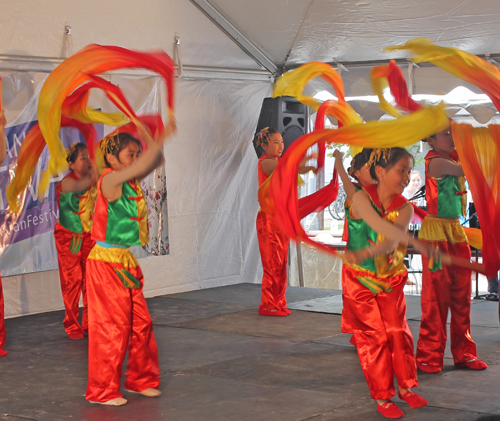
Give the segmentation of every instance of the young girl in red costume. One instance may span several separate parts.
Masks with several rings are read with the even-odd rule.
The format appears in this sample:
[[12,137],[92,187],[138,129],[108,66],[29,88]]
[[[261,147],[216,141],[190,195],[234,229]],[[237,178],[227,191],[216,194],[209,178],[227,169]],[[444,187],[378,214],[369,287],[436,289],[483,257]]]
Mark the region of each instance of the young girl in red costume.
[[[403,290],[408,275],[403,260],[406,253],[406,242],[425,252],[430,251],[407,233],[407,227],[413,215],[413,208],[401,194],[408,183],[414,159],[403,147],[383,150],[374,150],[370,162],[370,174],[377,184],[368,184],[352,195],[352,205],[348,217],[348,240],[343,269],[343,320],[343,326],[349,326],[353,333],[361,365],[373,399],[377,399],[377,410],[387,418],[401,418],[405,413],[390,400],[395,395],[394,374],[398,383],[398,396],[413,408],[423,407],[429,402],[410,390],[417,385],[413,340],[405,317],[406,307]],[[347,191],[355,188],[347,178]]]
[[[348,243],[349,228],[349,220],[352,219],[352,199],[355,193],[363,188],[376,182],[372,177],[370,173],[370,168],[368,164],[373,149],[365,148],[353,157],[351,164],[347,172],[345,170],[343,164],[343,153],[338,150],[334,151],[333,155],[335,159],[335,168],[339,176],[342,181],[344,190],[347,196],[344,206],[345,208],[345,222],[342,240]],[[353,333],[350,323],[351,317],[347,316],[348,308],[344,308],[341,323],[341,329],[343,333]],[[354,334],[349,341],[356,347]],[[354,184],[349,177],[348,174],[358,182]],[[344,281],[344,276],[341,281]]]
[[[487,368],[487,364],[477,359],[476,346],[470,334],[471,270],[452,265],[444,266],[439,270],[431,272],[428,268],[428,258],[423,256],[423,273],[421,303],[422,314],[419,338],[417,345],[417,365],[420,370],[429,373],[439,373],[443,364],[444,354],[447,338],[446,329],[448,310],[451,314],[450,332],[451,336],[451,350],[456,367],[482,370]],[[466,197],[464,174],[456,153],[451,130],[450,128],[425,139],[432,149],[426,156],[425,182],[427,207],[428,214],[422,222],[419,238],[446,253],[470,260],[471,252],[465,232],[459,222],[459,217],[465,215]]]
[[149,241],[147,207],[139,181],[160,165],[163,160],[162,144],[164,139],[176,129],[172,119],[163,135],[155,141],[147,129],[138,126],[139,133],[149,149],[141,155],[141,143],[128,133],[111,134],[100,143],[106,167],[97,184],[97,199],[91,237],[97,242],[87,260],[87,295],[89,310],[89,363],[86,399],[91,402],[114,406],[124,405],[127,401],[120,392],[122,366],[128,346],[129,351],[125,385],[126,390],[148,397],[161,396],[159,389],[160,376],[157,347],[153,332],[152,322],[142,290],[144,282],[143,275],[136,259],[129,251],[131,245],[144,245]]
[[[56,192],[59,209],[59,219],[54,230],[55,243],[57,250],[61,288],[65,309],[64,328],[70,339],[76,340],[83,339],[85,334],[88,330],[86,286],[85,280],[87,257],[94,245],[90,232],[96,194],[95,185],[97,174],[93,167],[87,147],[84,143],[74,143],[68,148],[66,159],[69,165],[70,172],[56,186]],[[78,323],[80,295],[83,299],[82,323]]]
[[[2,283],[0,276],[0,357],[9,354],[6,350],[3,349],[6,341],[6,333],[4,319],[4,301]],[[6,120],[3,109],[0,109],[0,165],[5,160],[6,156],[6,145],[5,130]]]
[[[272,222],[270,217],[264,212],[259,210],[256,223],[257,227],[257,233],[262,264],[264,272],[262,282],[262,294],[261,303],[258,311],[260,315],[273,316],[288,316],[291,312],[287,309],[285,295],[287,282],[286,269],[288,250],[288,239]],[[255,145],[261,148],[263,155],[259,158],[258,171],[259,187],[263,184],[273,172],[277,165],[284,148],[282,136],[276,129],[266,128],[256,133]],[[299,173],[306,173],[316,168],[304,164],[312,157],[307,155],[302,162]]]

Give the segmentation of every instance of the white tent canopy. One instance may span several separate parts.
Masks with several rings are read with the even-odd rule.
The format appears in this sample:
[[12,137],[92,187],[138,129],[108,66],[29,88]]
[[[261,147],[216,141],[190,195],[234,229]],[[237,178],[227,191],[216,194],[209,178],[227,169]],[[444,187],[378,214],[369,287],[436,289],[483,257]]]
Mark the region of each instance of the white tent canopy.
[[[62,51],[75,52],[92,43],[115,45],[138,50],[162,49],[173,57],[175,52],[181,66],[176,87],[176,113],[179,129],[177,135],[165,145],[170,255],[140,260],[146,279],[145,293],[149,296],[241,282],[259,282],[261,273],[255,226],[257,209],[257,159],[251,143],[263,98],[271,95],[273,78],[284,68],[292,68],[312,60],[343,64],[349,71],[342,71],[347,96],[370,95],[371,91],[368,73],[372,63],[397,58],[407,67],[402,53],[386,54],[381,49],[386,46],[405,43],[409,38],[426,37],[441,45],[456,47],[475,54],[500,57],[500,2],[495,0],[457,1],[452,0],[411,2],[404,0],[351,1],[303,0],[142,0],[88,0],[84,2],[20,0],[3,0],[0,18],[0,71],[49,71],[58,64]],[[56,270],[3,278],[7,317],[63,308]],[[437,68],[424,66],[414,69],[413,94],[445,95],[461,84],[479,95],[479,90],[454,78]],[[329,88],[319,81],[314,81],[307,89],[311,95]],[[14,121],[18,111],[5,104],[8,121]],[[72,35],[65,35],[69,26]]]

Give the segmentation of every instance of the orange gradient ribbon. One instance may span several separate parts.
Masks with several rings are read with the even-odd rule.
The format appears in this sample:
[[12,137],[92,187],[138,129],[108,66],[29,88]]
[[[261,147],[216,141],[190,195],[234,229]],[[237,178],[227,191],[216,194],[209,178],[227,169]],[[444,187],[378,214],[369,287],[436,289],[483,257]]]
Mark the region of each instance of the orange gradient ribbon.
[[297,191],[297,174],[300,163],[309,148],[319,142],[326,142],[326,144],[339,143],[364,147],[390,148],[396,146],[408,146],[423,138],[446,128],[448,124],[448,119],[442,105],[434,107],[429,107],[395,120],[387,121],[377,121],[354,125],[346,126],[336,130],[323,129],[307,134],[292,143],[269,179],[269,183],[263,183],[259,191],[259,202],[263,211],[271,215],[275,224],[281,227],[289,238],[300,240],[320,248],[331,254],[337,254],[335,250],[327,246],[316,243],[308,238],[300,223],[300,216]]
[[273,97],[286,96],[290,96],[295,97],[299,102],[312,107],[316,112],[322,103],[318,100],[309,96],[303,95],[304,88],[308,82],[316,77],[321,77],[332,86],[338,98],[339,102],[345,102],[343,82],[340,76],[333,67],[325,63],[319,62],[309,62],[299,67],[280,76],[276,82],[273,93]]
[[500,270],[500,164],[500,126],[491,124],[488,128],[482,127],[474,128],[467,124],[452,123],[452,132],[454,141],[464,173],[469,183],[481,229],[482,252],[484,271],[488,276],[492,276]]
[[409,50],[417,55],[411,59],[414,62],[430,62],[455,76],[480,88],[485,94],[489,96],[496,108],[500,111],[500,73],[497,67],[490,63],[474,55],[455,48],[438,46],[434,44],[427,38],[421,38],[408,41],[404,46],[392,46],[384,49],[388,51],[401,50]]
[[43,86],[40,95],[38,109],[38,118],[41,132],[49,148],[50,156],[48,168],[42,175],[38,189],[43,192],[47,189],[50,176],[63,171],[66,167],[66,162],[64,156],[64,148],[59,137],[60,120],[64,101],[72,93],[83,84],[90,81],[96,82],[95,75],[123,68],[145,68],[161,75],[165,81],[167,92],[167,101],[169,109],[169,116],[173,116],[173,89],[174,63],[166,53],[162,52],[143,53],[113,46],[90,45],[61,63],[49,76]]
[[[310,62],[284,74],[276,81],[273,93],[273,97],[284,96],[291,96],[296,98],[300,102],[311,107],[318,112],[316,118],[315,129],[324,129],[324,121],[325,115],[330,115],[338,120],[340,126],[360,123],[363,121],[350,105],[345,100],[343,81],[338,73],[332,66],[325,63],[317,62]],[[332,100],[326,101],[322,104],[319,100],[309,96],[303,95],[304,89],[308,82],[317,77],[321,77],[332,87],[338,100],[334,101]],[[322,168],[324,164],[325,146],[318,143],[318,169]],[[361,150],[355,147],[352,151],[353,156]]]
[[410,97],[405,80],[400,69],[394,60],[391,60],[388,65],[382,65],[373,67],[370,74],[372,83],[372,89],[379,99],[379,105],[381,109],[390,115],[397,118],[401,116],[401,113],[385,99],[383,93],[386,88],[389,88],[391,93],[395,100],[398,106],[404,110],[413,112],[422,108],[422,106]]
[[[37,122],[28,132],[19,150],[16,169],[14,177],[6,189],[6,197],[11,211],[18,214],[21,210],[19,204],[19,195],[27,186],[30,178],[34,173],[39,159],[44,149],[47,145]],[[81,132],[85,139],[89,152],[92,151],[97,138],[97,134],[94,127],[90,124],[83,123],[77,120],[63,116],[60,125],[63,127],[75,127]]]
[[[498,235],[500,231],[500,165],[500,128],[496,125],[491,125],[486,128],[474,128],[470,125],[451,123],[454,141],[464,173],[468,181],[481,228],[482,242],[488,246],[483,248],[483,258],[484,272],[488,275],[494,275],[500,268],[500,239]],[[480,88],[492,101],[496,108],[500,111],[500,73],[497,67],[476,56],[454,48],[436,46],[427,39],[417,39],[408,41],[404,46],[387,47],[387,50],[409,50],[418,56],[413,58],[414,63],[427,61],[432,63],[453,75]]]
[[[102,124],[117,126],[125,124],[130,120],[128,119],[124,112],[107,113],[87,107],[91,88],[106,89],[101,86],[96,82],[92,81],[81,86],[65,99],[62,106],[62,114],[85,123]],[[119,90],[119,88],[107,82],[106,88],[109,90]],[[105,94],[106,94],[109,99],[111,97],[105,89]]]

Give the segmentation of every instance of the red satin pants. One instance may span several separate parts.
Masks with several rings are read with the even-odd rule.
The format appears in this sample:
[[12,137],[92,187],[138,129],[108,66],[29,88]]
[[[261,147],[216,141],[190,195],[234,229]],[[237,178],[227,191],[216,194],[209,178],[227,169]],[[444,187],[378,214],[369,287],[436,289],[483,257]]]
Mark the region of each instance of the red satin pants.
[[[417,361],[432,366],[442,366],[447,338],[447,323],[448,311],[451,311],[450,331],[451,347],[454,363],[464,362],[477,357],[476,346],[470,335],[471,276],[471,270],[455,266],[443,266],[442,270],[433,272],[428,269],[428,257],[422,256],[423,273],[421,302],[422,314],[419,338],[417,345]],[[437,244],[442,252],[470,260],[471,253],[469,245],[464,243],[434,242],[431,244]]]
[[6,339],[6,332],[4,320],[4,301],[2,283],[1,276],[0,278],[0,348],[1,348],[5,345]]
[[[88,330],[86,284],[85,280],[86,274],[86,267],[87,257],[95,243],[91,238],[90,233],[83,233],[81,247],[78,253],[74,254],[70,252],[70,246],[74,233],[66,229],[59,224],[55,224],[54,235],[58,256],[59,271],[62,295],[65,307],[65,317],[63,323],[65,330],[68,335],[73,333],[78,334],[82,334]],[[81,294],[83,301],[82,321],[80,326],[79,320],[79,302]]]
[[128,346],[129,351],[125,385],[126,389],[136,391],[159,387],[160,376],[157,347],[153,332],[152,322],[143,293],[143,275],[139,266],[127,270],[142,284],[139,288],[125,288],[114,270],[114,264],[88,259],[87,264],[87,289],[89,324],[89,352],[88,381],[86,399],[90,401],[104,402],[123,396],[119,391],[123,363]]
[[262,282],[262,295],[260,309],[271,310],[275,309],[280,310],[286,308],[286,300],[285,295],[287,283],[287,274],[288,238],[271,224],[271,219],[264,211],[259,211],[257,216],[256,227],[262,264],[264,272]]
[[353,333],[362,369],[368,384],[373,399],[389,399],[395,396],[394,377],[395,374],[399,387],[410,388],[418,386],[414,353],[414,345],[412,336],[405,317],[406,309],[406,302],[404,298],[403,289],[407,279],[407,273],[400,274],[391,278],[392,291],[378,294],[372,292],[358,281],[353,269],[345,265],[342,270],[343,280],[343,301],[342,328],[347,327]]

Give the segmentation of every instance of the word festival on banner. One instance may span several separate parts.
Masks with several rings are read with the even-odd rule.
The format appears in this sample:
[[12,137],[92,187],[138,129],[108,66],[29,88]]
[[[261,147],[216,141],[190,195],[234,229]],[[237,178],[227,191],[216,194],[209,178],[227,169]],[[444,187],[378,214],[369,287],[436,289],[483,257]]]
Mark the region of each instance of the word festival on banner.
[[[59,214],[55,190],[55,185],[63,178],[64,174],[51,178],[49,188],[40,201],[39,192],[38,186],[41,174],[48,164],[49,155],[48,148],[45,148],[37,164],[35,172],[27,186],[20,196],[21,211],[20,215],[10,212],[6,198],[6,188],[14,176],[17,164],[18,152],[29,130],[35,125],[36,121],[25,123],[9,127],[5,129],[7,144],[7,156],[4,162],[0,167],[0,256],[4,257],[9,248],[9,259],[0,258],[0,266],[2,275],[6,276],[10,274],[25,273],[28,268],[23,264],[24,250],[31,249],[45,251],[50,250],[53,246],[49,247],[48,242],[52,243],[53,232]],[[75,141],[84,142],[83,138],[77,129],[64,127],[61,131],[61,139],[65,148]],[[41,258],[43,263],[39,270],[53,269],[57,268],[57,256],[46,256]],[[104,128],[96,126],[101,135]]]

